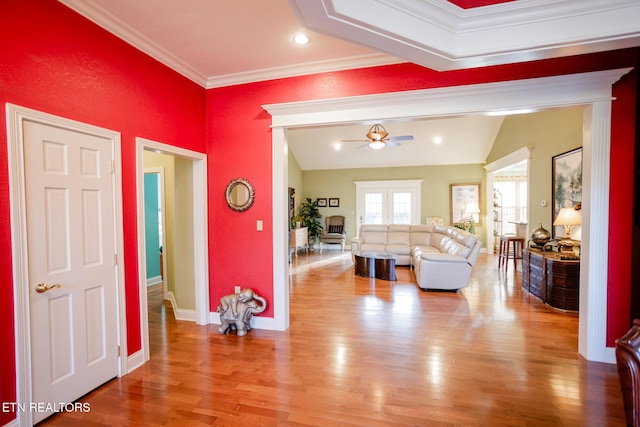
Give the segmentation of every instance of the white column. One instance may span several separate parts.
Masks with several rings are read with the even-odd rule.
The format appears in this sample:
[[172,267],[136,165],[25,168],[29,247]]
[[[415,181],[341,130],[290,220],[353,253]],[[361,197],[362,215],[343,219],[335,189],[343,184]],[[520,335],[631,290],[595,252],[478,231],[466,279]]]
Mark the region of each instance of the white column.
[[601,362],[616,363],[607,357],[606,339],[607,319],[608,240],[609,204],[611,115],[611,100],[595,102],[584,109],[583,132],[583,149],[582,230],[580,285],[579,353],[588,360]]
[[274,263],[273,274],[274,309],[274,329],[283,331],[289,328],[289,290],[287,273],[288,269],[288,189],[288,148],[285,133],[283,127],[272,127],[272,162],[273,180],[272,184],[273,204],[273,259]]

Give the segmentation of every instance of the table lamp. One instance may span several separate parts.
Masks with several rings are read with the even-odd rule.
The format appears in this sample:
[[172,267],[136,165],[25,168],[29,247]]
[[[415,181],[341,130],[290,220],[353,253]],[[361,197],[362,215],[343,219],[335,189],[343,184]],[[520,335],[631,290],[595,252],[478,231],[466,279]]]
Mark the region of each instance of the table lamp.
[[581,216],[580,212],[573,208],[561,208],[553,224],[555,226],[565,226],[565,237],[558,242],[558,246],[561,251],[572,251],[573,249],[574,243],[570,236],[572,228],[577,225],[581,225]]
[[465,215],[469,220],[469,232],[475,234],[475,218],[477,214],[479,216],[480,212],[478,204],[474,202],[472,202],[468,204],[467,205],[465,209]]

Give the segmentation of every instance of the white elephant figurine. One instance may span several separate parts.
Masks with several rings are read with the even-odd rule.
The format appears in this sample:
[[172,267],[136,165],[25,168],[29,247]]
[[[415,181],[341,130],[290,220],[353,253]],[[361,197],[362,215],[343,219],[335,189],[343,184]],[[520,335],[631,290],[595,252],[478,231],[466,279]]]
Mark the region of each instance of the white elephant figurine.
[[244,336],[251,329],[250,322],[252,315],[261,313],[266,309],[267,305],[266,300],[253,292],[251,289],[244,289],[241,292],[224,296],[220,300],[220,304],[217,310],[220,316],[221,325],[217,332],[224,334],[230,329],[237,329],[237,336]]

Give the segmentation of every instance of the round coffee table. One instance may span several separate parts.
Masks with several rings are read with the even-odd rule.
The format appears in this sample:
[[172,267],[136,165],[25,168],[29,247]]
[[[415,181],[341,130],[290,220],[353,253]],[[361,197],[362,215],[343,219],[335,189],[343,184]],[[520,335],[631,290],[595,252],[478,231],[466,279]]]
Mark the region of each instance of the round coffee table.
[[370,252],[357,251],[353,252],[355,263],[355,274],[364,277],[374,277],[381,280],[396,281],[395,266],[395,262],[397,258],[395,255],[384,253],[376,253]]

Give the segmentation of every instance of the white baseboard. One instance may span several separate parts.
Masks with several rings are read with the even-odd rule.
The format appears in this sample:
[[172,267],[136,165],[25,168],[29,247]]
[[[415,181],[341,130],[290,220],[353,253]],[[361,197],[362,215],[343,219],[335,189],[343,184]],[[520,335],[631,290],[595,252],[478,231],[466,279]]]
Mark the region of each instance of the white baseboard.
[[614,364],[618,363],[617,362],[615,354],[615,347],[607,347],[605,350],[605,363]]
[[154,277],[148,278],[146,280],[146,285],[149,286],[157,284],[162,282],[163,281],[162,276],[159,275]]
[[142,350],[140,350],[127,357],[127,364],[126,369],[127,375],[137,369],[145,363],[144,359],[144,355]]
[[177,302],[174,293],[170,290],[167,295],[172,307],[176,320],[184,320],[196,322],[197,318],[195,309],[181,309],[177,306]]
[[[253,316],[251,320],[251,328],[253,329],[272,330],[276,330],[274,318],[270,317]],[[209,312],[209,324],[221,324],[219,313],[215,312]]]

